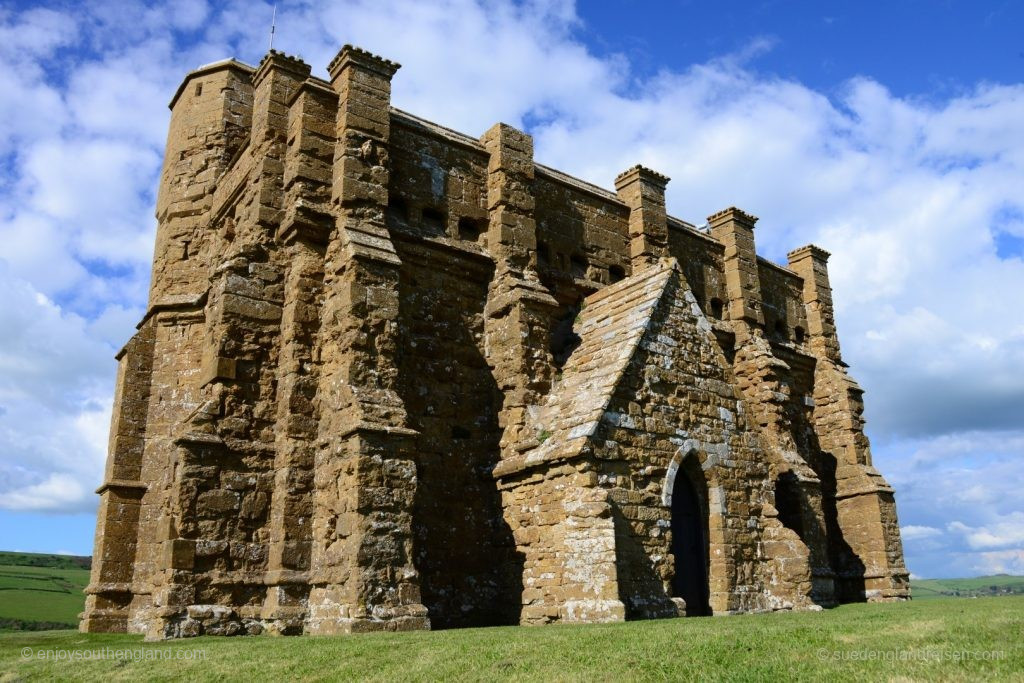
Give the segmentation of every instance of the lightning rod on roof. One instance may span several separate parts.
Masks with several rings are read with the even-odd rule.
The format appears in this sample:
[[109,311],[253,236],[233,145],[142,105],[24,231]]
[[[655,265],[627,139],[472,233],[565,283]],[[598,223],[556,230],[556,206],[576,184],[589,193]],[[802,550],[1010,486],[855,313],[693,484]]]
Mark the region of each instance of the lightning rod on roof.
[[269,50],[273,50],[273,44],[275,31],[276,19],[276,3],[273,7],[272,20],[270,31],[269,46]]

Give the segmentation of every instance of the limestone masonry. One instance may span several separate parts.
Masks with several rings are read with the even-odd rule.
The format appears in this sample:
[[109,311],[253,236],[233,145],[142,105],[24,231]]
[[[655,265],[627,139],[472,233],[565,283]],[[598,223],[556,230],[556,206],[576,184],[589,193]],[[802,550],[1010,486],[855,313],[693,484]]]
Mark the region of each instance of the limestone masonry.
[[157,235],[148,312],[120,354],[114,413],[83,630],[143,632],[152,639],[210,634],[317,634],[519,623],[587,622],[829,606],[845,601],[905,599],[909,593],[892,490],[873,467],[862,418],[862,391],[846,372],[837,340],[825,251],[811,245],[793,251],[785,268],[755,254],[754,217],[733,207],[709,216],[707,232],[665,214],[666,177],[638,165],[620,174],[613,193],[535,163],[531,136],[501,123],[474,139],[390,107],[390,87],[399,65],[347,45],[329,65],[330,82],[313,77],[306,63],[272,50],[255,69],[230,59],[190,72],[175,95],[157,206]]

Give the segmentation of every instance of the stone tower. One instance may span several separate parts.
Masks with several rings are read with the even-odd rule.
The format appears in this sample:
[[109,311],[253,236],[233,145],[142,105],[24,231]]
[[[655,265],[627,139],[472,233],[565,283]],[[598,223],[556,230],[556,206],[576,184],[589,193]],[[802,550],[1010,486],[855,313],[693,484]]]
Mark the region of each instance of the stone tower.
[[207,634],[324,633],[517,623],[580,622],[813,607],[847,601],[903,599],[908,590],[892,490],[873,467],[862,419],[862,392],[845,370],[834,325],[826,252],[811,245],[792,252],[785,268],[755,255],[754,216],[732,207],[708,218],[708,232],[665,214],[666,177],[639,165],[623,172],[610,192],[535,163],[531,136],[501,123],[475,139],[397,110],[389,102],[395,63],[346,45],[328,67],[330,81],[312,76],[305,62],[272,50],[256,68],[229,59],[190,72],[175,95],[157,206],[158,228],[148,311],[119,357],[117,389],[83,632],[126,631],[161,638]]

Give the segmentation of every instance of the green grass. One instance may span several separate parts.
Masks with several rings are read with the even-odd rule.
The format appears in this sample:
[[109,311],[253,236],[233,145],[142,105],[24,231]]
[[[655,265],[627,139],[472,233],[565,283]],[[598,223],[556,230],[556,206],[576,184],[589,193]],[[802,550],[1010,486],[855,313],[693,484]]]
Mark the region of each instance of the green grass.
[[0,551],[0,565],[43,567],[59,569],[91,569],[91,557],[50,554],[23,553],[19,552]]
[[978,597],[1001,596],[1013,594],[1024,594],[1024,577],[1004,575],[951,579],[916,579],[911,581],[912,596],[915,600],[922,599],[957,597]]
[[89,570],[80,568],[54,568],[35,566],[0,565],[0,630],[38,629],[48,627],[74,626],[77,622],[79,613],[83,610],[85,598],[83,591],[89,580]]
[[[1024,596],[994,600],[937,600],[905,603],[848,605],[817,613],[783,613],[577,626],[518,627],[325,637],[273,638],[211,638],[144,644],[139,636],[78,634],[74,632],[0,634],[0,680],[244,680],[250,682],[300,679],[401,681],[442,680],[606,681],[720,679],[751,681],[798,680],[1023,680],[1024,668]],[[51,661],[21,658],[23,649],[33,652],[57,651],[98,652],[105,648],[128,649],[149,660]],[[198,650],[203,659],[155,661],[156,656],[183,657]],[[994,651],[1003,653],[999,659],[977,658]],[[962,652],[975,653],[974,659],[952,658]]]

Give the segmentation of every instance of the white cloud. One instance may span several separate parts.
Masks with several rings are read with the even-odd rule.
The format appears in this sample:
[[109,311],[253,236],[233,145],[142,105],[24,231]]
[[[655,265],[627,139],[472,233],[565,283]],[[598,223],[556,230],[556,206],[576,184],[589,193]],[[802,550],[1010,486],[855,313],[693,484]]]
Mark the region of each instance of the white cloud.
[[1011,550],[976,553],[973,557],[974,561],[971,568],[980,575],[1004,574],[1019,575],[1024,575],[1024,549]]
[[895,489],[904,547],[909,569],[925,576],[960,576],[987,572],[978,568],[985,552],[1024,551],[1024,541],[1018,530],[1024,527],[1024,505],[1019,492],[1022,469],[1021,454],[1024,450],[1024,431],[983,432],[975,431],[889,442],[881,441],[875,445],[876,457]]
[[78,28],[72,15],[45,8],[28,9],[17,14],[0,8],[0,53],[7,57],[11,55],[18,55],[29,58],[50,56],[56,49],[71,44],[78,34]]
[[914,541],[922,539],[933,538],[942,534],[942,530],[932,527],[917,525],[910,525],[901,527],[901,536],[904,541]]
[[88,493],[83,482],[70,475],[61,473],[49,474],[48,478],[40,483],[10,490],[4,493],[4,507],[12,510],[39,511],[64,510],[71,506],[88,505],[87,497]]
[[977,527],[972,527],[957,521],[949,522],[948,529],[952,532],[960,534],[965,538],[969,547],[975,549],[983,549],[1002,548],[1008,546],[1024,546],[1024,512],[1014,512],[989,525]]
[[82,317],[64,310],[25,282],[16,278],[0,260],[0,355],[0,507],[8,509],[66,511],[90,510],[96,504],[91,492],[100,482],[106,447],[114,366],[112,347],[88,334],[88,325]]
[[[538,160],[609,187],[616,173],[639,161],[669,175],[669,211],[694,221],[733,203],[762,217],[757,233],[759,251],[780,260],[787,250],[813,241],[832,251],[831,272],[844,355],[864,387],[877,464],[896,486],[909,558],[921,557],[921,574],[951,564],[966,573],[985,562],[1010,562],[1022,541],[1010,531],[1024,509],[1016,483],[1023,477],[1024,312],[1014,299],[1024,288],[1024,259],[997,257],[997,234],[1024,234],[1024,85],[980,85],[951,99],[927,102],[896,97],[875,79],[854,78],[833,97],[756,71],[757,56],[772,43],[639,81],[622,55],[598,58],[576,37],[579,24],[571,1],[484,4],[469,0],[435,2],[354,0],[337,3],[281,3],[278,8],[277,48],[301,53],[319,75],[341,44],[351,41],[404,64],[394,80],[394,105],[477,136],[498,120],[532,128]],[[128,336],[145,303],[154,226],[152,209],[167,121],[166,103],[183,74],[197,65],[232,55],[254,63],[266,48],[271,3],[190,1],[163,5],[94,2],[70,11],[0,11],[0,91],[0,178],[0,286],[9,297],[0,314],[0,417],[0,498],[43,509],[79,509],[100,474],[113,369],[110,355]],[[72,491],[67,475],[83,486]]]

